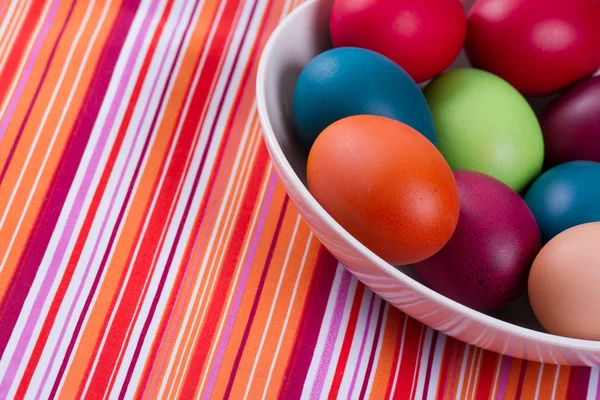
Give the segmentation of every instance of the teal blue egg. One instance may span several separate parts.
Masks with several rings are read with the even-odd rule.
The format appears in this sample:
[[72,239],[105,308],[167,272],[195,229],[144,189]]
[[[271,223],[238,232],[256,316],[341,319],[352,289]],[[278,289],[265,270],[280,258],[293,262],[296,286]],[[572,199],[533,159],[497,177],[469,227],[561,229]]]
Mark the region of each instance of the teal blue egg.
[[310,148],[320,133],[333,122],[349,116],[366,114],[387,117],[404,123],[415,129],[435,144],[435,133],[432,118],[426,101],[419,87],[401,67],[387,57],[372,51],[358,48],[345,47],[329,50],[320,54],[308,63],[300,74],[295,88],[293,109],[295,125],[300,138],[306,147]]
[[531,186],[526,194],[525,199],[536,219],[545,243],[561,232],[574,226],[586,223],[600,221],[600,163],[589,161],[574,161],[559,165],[543,173]]

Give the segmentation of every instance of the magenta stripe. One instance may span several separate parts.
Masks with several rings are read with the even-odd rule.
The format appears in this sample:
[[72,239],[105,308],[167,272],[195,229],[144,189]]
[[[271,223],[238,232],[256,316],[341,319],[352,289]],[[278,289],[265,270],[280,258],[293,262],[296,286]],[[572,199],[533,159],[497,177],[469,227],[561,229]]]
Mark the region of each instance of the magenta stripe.
[[424,387],[423,398],[427,397],[432,368],[433,366],[433,361],[435,353],[435,350],[438,338],[438,331],[433,330],[433,334],[431,342],[430,347],[429,355],[427,363],[426,374],[424,383]]
[[[263,229],[278,179],[276,174],[272,172],[269,182],[262,209],[257,222],[257,226],[254,231],[254,235],[247,254],[231,308],[227,318],[221,339],[219,342],[213,365],[209,377],[205,393],[209,393],[213,390],[218,371],[218,367],[222,361],[223,355],[233,328],[233,324],[240,306],[242,296],[244,292],[248,277],[261,236],[260,234]],[[205,394],[202,398],[208,398]]]
[[348,270],[343,268],[341,281],[338,291],[331,322],[324,348],[316,375],[314,385],[311,394],[311,398],[320,398],[324,383],[331,360],[336,341],[340,330],[341,321],[345,312],[345,308],[352,276]]
[[384,318],[384,313],[386,305],[382,299],[380,299],[380,309],[377,321],[376,329],[371,347],[371,351],[364,377],[362,388],[359,397],[362,399],[366,397],[366,392],[370,379],[375,357],[377,351],[378,345],[380,338],[382,326]]
[[376,296],[374,293],[371,293],[371,298],[367,314],[367,319],[366,319],[364,331],[359,353],[354,370],[348,394],[350,395],[353,393],[354,387],[356,383],[358,373],[362,359],[370,326],[370,322],[372,317],[372,313],[374,305],[374,301]]
[[1,142],[7,129],[25,86],[28,80],[41,48],[44,42],[49,30],[52,25],[55,16],[60,4],[60,0],[55,0],[50,9],[46,20],[43,25],[35,42],[18,84],[4,115],[4,116],[0,122],[0,142]]
[[505,393],[506,387],[508,380],[509,371],[512,358],[508,356],[501,356],[501,362],[503,362],[499,386],[496,399],[503,399]]

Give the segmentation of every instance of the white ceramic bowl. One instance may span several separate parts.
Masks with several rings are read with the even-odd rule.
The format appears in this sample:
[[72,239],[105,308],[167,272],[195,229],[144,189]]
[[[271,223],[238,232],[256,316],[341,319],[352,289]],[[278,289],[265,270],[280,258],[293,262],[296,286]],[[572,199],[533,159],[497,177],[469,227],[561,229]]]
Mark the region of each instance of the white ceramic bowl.
[[[273,33],[262,54],[257,77],[257,104],[266,144],[273,163],[291,199],[315,234],[343,265],[362,282],[387,301],[410,316],[439,331],[473,345],[510,356],[549,363],[575,365],[600,365],[600,342],[572,339],[544,333],[535,320],[526,299],[520,300],[493,315],[488,315],[466,307],[431,290],[418,281],[410,268],[397,268],[382,260],[344,230],[319,204],[308,191],[305,182],[306,153],[300,145],[293,128],[292,102],[295,83],[303,67],[315,56],[331,47],[328,30],[329,12],[332,0],[308,0],[293,11]],[[465,58],[461,56],[454,65],[465,65]]]

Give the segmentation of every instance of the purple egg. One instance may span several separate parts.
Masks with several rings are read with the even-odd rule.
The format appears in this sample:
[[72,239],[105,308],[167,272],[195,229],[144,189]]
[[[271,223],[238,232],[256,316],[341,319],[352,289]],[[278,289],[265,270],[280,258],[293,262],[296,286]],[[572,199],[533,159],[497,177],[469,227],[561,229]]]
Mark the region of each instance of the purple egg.
[[548,105],[542,114],[540,120],[545,142],[545,164],[547,168],[570,161],[583,160],[600,162],[600,76],[582,82],[555,99]]
[[522,295],[526,291],[528,272],[541,247],[540,232],[534,217],[524,200],[515,192],[502,182],[483,174],[470,171],[454,171],[458,186],[460,199],[460,211],[458,225],[451,239],[443,249],[432,257],[414,265],[414,269],[428,286],[449,298],[477,310],[491,310],[507,304]]

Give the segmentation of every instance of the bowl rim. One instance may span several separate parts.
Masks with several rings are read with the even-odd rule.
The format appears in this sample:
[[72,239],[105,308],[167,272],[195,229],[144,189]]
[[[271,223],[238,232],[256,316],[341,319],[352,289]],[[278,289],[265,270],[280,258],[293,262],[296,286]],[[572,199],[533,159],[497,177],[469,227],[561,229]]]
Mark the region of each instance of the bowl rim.
[[336,221],[332,218],[310,193],[293,169],[284,154],[277,140],[270,122],[267,109],[265,87],[267,67],[273,56],[273,50],[286,25],[310,8],[322,0],[306,0],[294,9],[280,21],[277,27],[271,34],[264,48],[259,61],[256,83],[256,102],[264,140],[271,156],[272,161],[279,166],[280,171],[286,176],[296,190],[300,198],[317,218],[329,226],[352,246],[360,254],[381,269],[414,291],[435,302],[446,307],[456,314],[479,322],[483,324],[507,333],[547,344],[587,351],[600,350],[600,341],[579,339],[560,336],[534,330],[507,322],[470,308],[438,293],[403,273],[396,268],[379,257],[350,234]]

